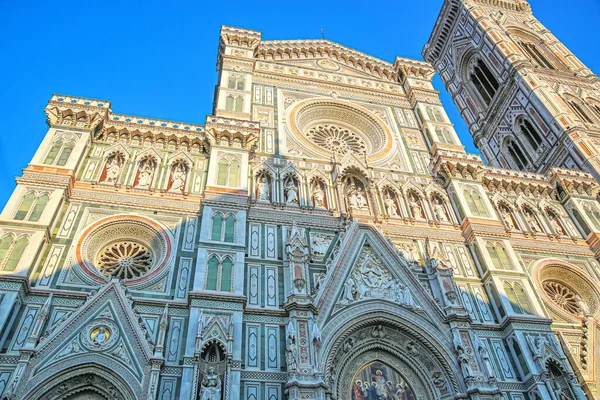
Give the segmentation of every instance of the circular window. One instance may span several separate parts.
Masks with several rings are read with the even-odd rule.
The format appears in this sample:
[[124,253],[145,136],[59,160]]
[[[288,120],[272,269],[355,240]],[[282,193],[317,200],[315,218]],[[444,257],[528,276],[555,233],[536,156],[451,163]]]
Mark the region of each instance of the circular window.
[[87,274],[96,280],[103,281],[109,278],[117,278],[132,283],[155,276],[166,264],[169,258],[171,251],[170,239],[163,228],[151,220],[136,216],[114,216],[95,223],[84,232],[77,248],[77,260]]
[[306,135],[309,140],[313,141],[316,145],[342,155],[350,152],[361,155],[365,154],[368,149],[364,140],[350,129],[337,125],[317,125],[307,130]]
[[542,287],[550,299],[560,307],[569,313],[577,315],[581,313],[581,309],[578,303],[580,301],[577,294],[572,291],[569,287],[557,281],[549,281],[542,282]]
[[568,320],[574,317],[580,318],[585,315],[596,314],[599,307],[599,293],[596,288],[591,279],[586,273],[570,266],[553,264],[543,264],[537,268],[537,277],[536,282],[540,290],[544,295],[546,304],[549,308],[553,312]]
[[96,261],[96,265],[101,272],[106,275],[121,279],[129,279],[139,277],[145,275],[153,267],[153,254],[144,244],[131,240],[115,242],[107,246],[98,253]]
[[350,153],[357,155],[366,155],[370,158],[380,160],[391,149],[392,139],[390,132],[382,122],[370,112],[343,101],[331,99],[308,99],[297,104],[290,113],[290,127],[294,136],[294,141],[299,143],[310,152],[328,157],[334,152],[339,155]]

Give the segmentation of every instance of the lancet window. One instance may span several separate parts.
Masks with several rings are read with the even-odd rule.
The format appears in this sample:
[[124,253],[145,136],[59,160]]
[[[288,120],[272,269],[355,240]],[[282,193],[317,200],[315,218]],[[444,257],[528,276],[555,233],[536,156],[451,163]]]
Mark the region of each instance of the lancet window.
[[509,138],[506,143],[505,147],[510,157],[514,163],[517,169],[524,170],[528,164],[527,159],[518,143],[513,139]]
[[471,212],[474,216],[482,216],[487,217],[488,215],[487,211],[484,205],[481,197],[477,191],[468,189],[463,192],[465,200]]
[[541,67],[554,70],[557,68],[553,64],[539,48],[540,47],[530,42],[520,41],[519,43],[522,49],[529,59],[536,64]]
[[214,214],[212,221],[211,240],[232,243],[235,241],[236,219],[233,214],[228,214],[224,215],[219,212]]
[[593,121],[585,110],[583,106],[577,102],[571,99],[567,99],[566,101],[569,106],[579,119],[583,122],[590,124],[594,123],[594,121]]
[[488,242],[486,246],[487,251],[491,258],[493,264],[496,269],[508,270],[512,270],[512,264],[506,250],[502,244],[495,242]]
[[239,164],[237,160],[231,157],[224,157],[218,162],[217,185],[224,186],[237,187],[239,184]]
[[14,217],[15,220],[25,220],[35,222],[39,221],[40,217],[48,202],[49,198],[49,194],[47,193],[38,194],[35,192],[31,191],[24,196],[22,201]]
[[470,74],[470,79],[478,93],[486,105],[490,104],[498,90],[499,84],[496,78],[485,63],[480,59],[475,62]]
[[44,164],[61,166],[65,166],[73,150],[74,146],[74,142],[71,140],[66,140],[62,137],[55,141],[49,151],[44,160]]
[[243,96],[238,96],[228,95],[226,98],[226,110],[229,111],[242,112],[243,108]]
[[6,234],[0,241],[0,269],[7,271],[14,271],[16,268],[29,242],[29,236],[24,235],[17,237],[11,234]]
[[244,85],[245,81],[243,77],[234,75],[230,75],[228,81],[228,88],[232,89],[243,90],[244,90]]
[[542,143],[542,137],[530,122],[526,119],[522,119],[519,124],[519,127],[521,132],[527,141],[534,150],[537,150]]
[[231,291],[231,287],[233,271],[233,260],[228,256],[220,258],[214,255],[209,258],[207,267],[206,286],[205,284],[206,290]]
[[514,312],[518,314],[532,314],[532,310],[530,305],[529,300],[521,284],[517,283],[510,283],[505,281],[503,285],[507,297],[510,302]]

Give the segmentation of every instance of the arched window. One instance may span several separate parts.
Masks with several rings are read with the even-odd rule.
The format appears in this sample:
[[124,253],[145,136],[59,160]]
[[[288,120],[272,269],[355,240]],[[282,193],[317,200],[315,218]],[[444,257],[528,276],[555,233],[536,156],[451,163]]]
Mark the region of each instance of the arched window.
[[243,90],[244,88],[244,78],[240,76],[230,75],[228,81],[228,88],[233,89]]
[[74,145],[73,141],[64,141],[61,137],[61,139],[56,140],[50,150],[46,156],[43,163],[50,165],[56,164],[58,166],[65,166],[73,149]]
[[221,260],[214,254],[209,260],[207,265],[206,284],[206,290],[231,291],[233,272],[233,260],[229,257],[225,257]]
[[475,64],[470,75],[470,79],[482,99],[486,105],[489,105],[493,99],[499,87],[498,81],[484,62],[480,58]]
[[529,301],[524,289],[518,282],[513,285],[517,299],[518,300],[522,310],[527,314],[533,314]]
[[240,184],[238,183],[239,171],[239,164],[235,161],[230,164],[229,169],[228,186],[231,186],[236,187]]
[[224,242],[232,243],[234,242],[235,234],[235,223],[236,221],[234,216],[232,215],[228,215],[225,220]]
[[14,271],[16,268],[26,248],[30,238],[26,236],[22,236],[16,240],[12,235],[5,235],[0,242],[0,269],[8,271]]
[[221,213],[218,212],[213,215],[210,240],[217,241],[221,241],[231,243],[233,243],[235,239],[236,219],[232,214],[228,214],[225,218]]
[[62,140],[59,140],[55,142],[54,143],[47,155],[44,161],[44,164],[53,164],[55,159],[59,152],[62,147],[63,143]]
[[472,190],[464,190],[464,196],[468,206],[471,212],[474,216],[488,216],[486,209],[480,196],[476,191]]
[[540,66],[549,69],[555,70],[556,68],[539,48],[534,44],[530,42],[520,41],[519,44],[525,53],[531,61]]
[[600,231],[600,213],[596,207],[586,207],[585,210],[586,214],[588,218],[592,223],[596,229]]
[[444,119],[441,113],[440,109],[436,108],[434,108],[433,111],[435,118],[438,122],[444,122]]
[[565,100],[572,110],[582,122],[588,123],[592,125],[593,121],[589,116],[584,109],[584,106],[581,105],[577,102],[573,100],[569,99]]
[[235,111],[238,112],[242,112],[243,106],[243,97],[240,96],[235,99]]
[[217,175],[217,185],[223,186],[227,186],[236,187],[239,185],[239,163],[233,159],[229,160],[224,158],[219,161]]
[[519,124],[520,131],[525,137],[527,141],[535,151],[538,149],[542,142],[542,138],[538,132],[528,120],[522,119]]
[[231,281],[233,269],[233,264],[232,259],[228,257],[222,262],[221,269],[221,274],[220,291],[231,291]]
[[507,140],[505,147],[510,157],[514,161],[516,168],[523,171],[528,164],[527,160],[518,143],[513,139],[511,138]]
[[437,141],[442,143],[453,144],[453,141],[450,132],[447,128],[436,127],[435,129]]
[[508,255],[504,247],[500,243],[496,243],[488,242],[486,246],[488,252],[492,260],[494,267],[498,269],[509,270],[513,269]]
[[503,285],[507,297],[510,302],[513,309],[515,313],[520,314],[533,314],[526,294],[523,288],[519,283],[514,283],[512,286],[510,283],[505,281]]
[[427,107],[426,109],[428,117],[428,119],[434,121],[435,119],[434,112],[433,114],[433,109],[431,107]]
[[223,216],[219,213],[218,213],[213,216],[212,225],[211,240],[216,241],[221,241],[221,237],[223,221]]
[[233,111],[234,107],[234,98],[232,95],[228,95],[226,98],[226,105],[225,107],[227,111]]
[[49,199],[49,195],[45,193],[37,197],[35,192],[30,192],[25,195],[21,204],[14,218],[16,220],[26,220],[34,222],[38,221]]
[[214,256],[209,259],[207,268],[207,272],[206,289],[209,290],[217,290],[217,284],[219,272],[219,262],[218,257]]

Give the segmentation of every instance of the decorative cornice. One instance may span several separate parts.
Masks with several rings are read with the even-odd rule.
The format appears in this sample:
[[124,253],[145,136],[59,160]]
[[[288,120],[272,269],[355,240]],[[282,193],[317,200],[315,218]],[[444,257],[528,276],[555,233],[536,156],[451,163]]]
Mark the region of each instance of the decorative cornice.
[[222,44],[230,46],[244,47],[252,49],[256,47],[260,43],[262,35],[261,31],[250,30],[228,26],[223,25],[221,28],[220,37]]
[[[207,115],[205,129],[210,136],[211,144],[225,145],[224,144],[235,147],[237,142],[238,147],[248,150],[251,150],[258,140],[260,133],[260,123],[256,122],[220,116],[215,116]],[[225,139],[226,143],[222,143]]]
[[485,169],[484,165],[481,159],[478,155],[466,153],[462,151],[438,148],[435,153],[432,162],[432,173],[441,177],[446,180],[447,185],[451,178],[458,178],[474,180],[479,180],[481,176],[481,172]]
[[263,41],[259,46],[254,57],[260,60],[280,60],[314,58],[329,58],[353,68],[363,71],[381,79],[396,82],[398,79],[398,72],[394,65],[390,63],[334,42],[327,40],[279,40],[275,41]]

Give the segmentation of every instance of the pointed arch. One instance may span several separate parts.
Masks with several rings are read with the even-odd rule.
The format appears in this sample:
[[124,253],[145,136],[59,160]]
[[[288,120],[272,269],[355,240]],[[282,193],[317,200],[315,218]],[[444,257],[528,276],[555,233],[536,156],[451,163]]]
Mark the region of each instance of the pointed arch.
[[[26,235],[22,235],[15,240],[11,240],[10,246],[7,250],[1,265],[3,270],[8,271],[15,271],[18,264],[22,257],[29,242],[29,236]],[[0,248],[1,250],[1,243]]]

